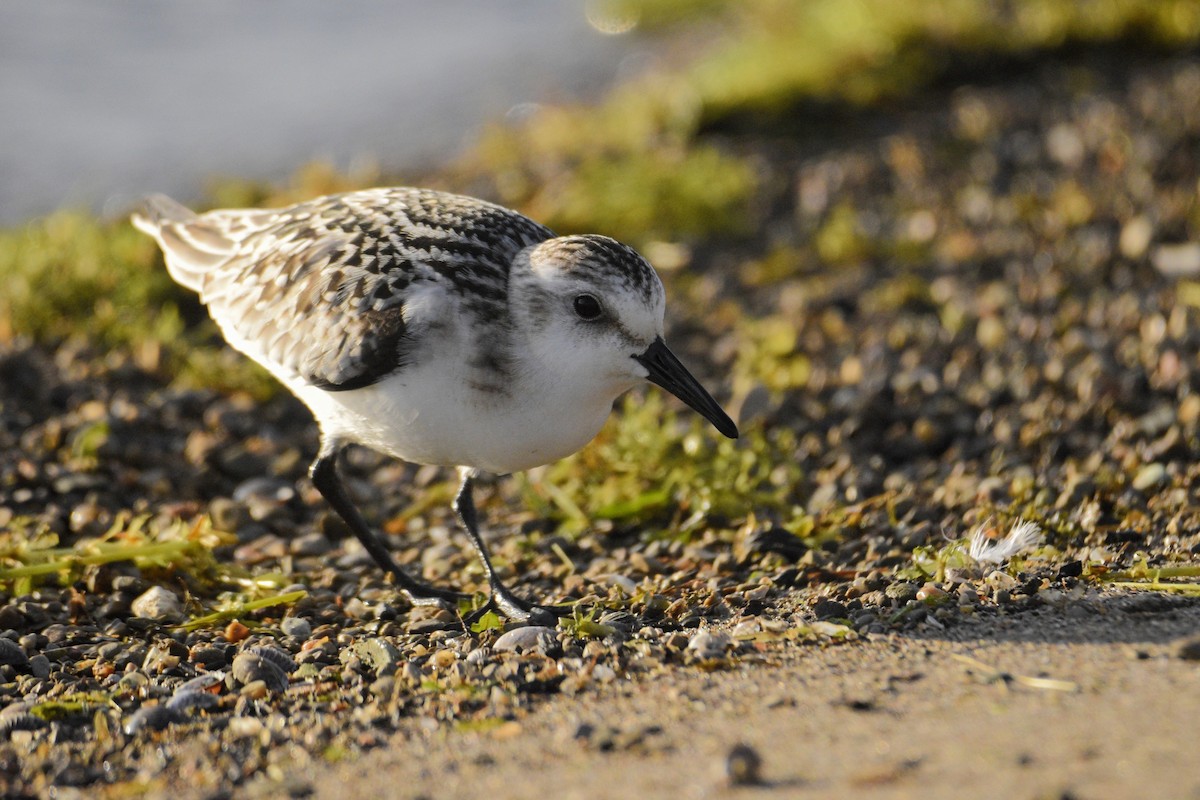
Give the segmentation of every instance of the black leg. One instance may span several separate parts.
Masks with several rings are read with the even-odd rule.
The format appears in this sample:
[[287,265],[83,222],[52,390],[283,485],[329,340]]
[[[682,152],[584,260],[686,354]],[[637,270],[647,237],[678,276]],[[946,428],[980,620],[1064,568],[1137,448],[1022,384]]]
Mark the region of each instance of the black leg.
[[492,592],[491,602],[509,619],[520,622],[534,622],[553,626],[558,616],[569,613],[569,609],[561,609],[539,605],[520,599],[505,585],[495,571],[488,551],[479,531],[477,514],[472,495],[472,471],[462,469],[462,481],[453,506],[472,543],[484,567]]
[[310,476],[316,488],[348,525],[367,551],[381,568],[392,574],[396,583],[405,593],[414,605],[435,605],[457,612],[457,603],[466,596],[455,592],[431,586],[412,578],[397,565],[384,545],[372,531],[345,491],[336,470],[336,450],[324,448],[310,468]]

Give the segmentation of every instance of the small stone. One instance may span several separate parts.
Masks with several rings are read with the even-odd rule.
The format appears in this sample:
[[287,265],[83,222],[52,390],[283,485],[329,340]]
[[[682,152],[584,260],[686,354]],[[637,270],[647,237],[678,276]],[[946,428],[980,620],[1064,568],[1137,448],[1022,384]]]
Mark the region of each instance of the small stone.
[[0,630],[6,630],[10,629],[17,630],[24,628],[27,622],[27,618],[13,604],[6,604],[0,607]]
[[140,594],[146,591],[150,586],[148,582],[140,577],[132,575],[118,575],[112,579],[112,588],[114,592],[133,594]]
[[916,592],[915,599],[922,601],[929,601],[935,603],[943,600],[947,597],[947,593],[933,583],[926,583]]
[[269,464],[265,458],[249,451],[244,446],[236,445],[218,450],[216,459],[218,467],[226,474],[236,479],[251,479],[257,476],[261,476],[269,470]]
[[453,649],[446,648],[434,652],[429,661],[438,669],[445,669],[454,664],[457,660],[457,654]]
[[253,700],[263,699],[269,694],[270,690],[267,681],[260,679],[256,679],[248,683],[241,689],[240,694],[243,696]]
[[125,735],[134,735],[143,730],[161,731],[178,719],[176,712],[160,704],[149,706],[143,706],[133,713],[126,722],[124,726]]
[[225,648],[221,647],[201,645],[192,649],[189,655],[189,660],[194,663],[201,664],[208,669],[213,669],[225,666],[230,663]]
[[1151,261],[1156,269],[1161,273],[1169,277],[1188,277],[1200,274],[1200,243],[1193,242],[1179,244],[1161,245],[1155,248],[1151,255]]
[[[1179,422],[1186,426],[1195,425],[1200,419],[1200,396],[1194,394],[1190,394],[1182,399],[1179,404],[1177,413]],[[0,627],[13,627],[11,626],[5,626],[0,622]]]
[[675,652],[680,652],[687,648],[689,641],[687,634],[681,631],[676,631],[667,636],[664,642],[664,646],[668,651]]
[[72,508],[69,518],[69,526],[72,531],[78,533],[86,533],[91,528],[99,523],[103,514],[103,510],[96,502],[86,501]]
[[1143,257],[1147,250],[1152,239],[1154,230],[1151,222],[1146,216],[1136,216],[1125,223],[1120,233],[1119,240],[1119,249],[1122,255],[1130,259],[1139,259]]
[[45,679],[50,676],[51,668],[51,662],[44,654],[37,654],[29,659],[29,668],[32,675],[36,678],[41,679]]
[[219,699],[214,695],[206,691],[186,690],[181,689],[175,692],[165,705],[168,709],[177,714],[182,718],[187,710],[191,708],[210,708],[219,703]]
[[155,675],[174,668],[179,665],[181,658],[172,653],[169,647],[161,643],[150,647],[141,663],[141,668],[146,674]]
[[305,619],[301,617],[285,617],[280,624],[281,632],[286,636],[290,636],[299,639],[306,639],[311,635],[312,629],[311,624]]
[[1179,646],[1177,653],[1179,658],[1186,660],[1200,660],[1200,636],[1185,639]]
[[1166,468],[1161,463],[1153,462],[1142,467],[1132,481],[1133,488],[1139,491],[1145,491],[1154,487],[1162,483],[1166,477]]
[[902,605],[916,598],[919,587],[915,583],[904,581],[898,581],[888,585],[884,591],[884,595],[895,600]]
[[375,637],[357,642],[347,650],[343,650],[340,657],[344,663],[352,656],[360,659],[364,663],[370,666],[377,676],[393,674],[397,669],[402,656],[397,648],[389,641],[380,637]]
[[182,603],[176,595],[161,586],[153,586],[134,600],[131,605],[131,611],[135,617],[171,622],[177,622],[182,620],[184,616]]
[[723,658],[734,643],[732,637],[726,632],[715,632],[705,629],[696,632],[691,638],[686,649],[702,660]]
[[725,759],[725,773],[731,786],[753,786],[762,784],[761,770],[762,762],[761,756],[751,747],[743,743],[739,743],[730,750]]
[[360,620],[366,620],[372,618],[374,615],[372,606],[358,597],[353,597],[344,604],[342,609],[344,614],[351,619]]
[[263,729],[263,724],[261,720],[255,717],[243,716],[231,718],[228,723],[227,729],[231,738],[250,738],[259,735]]
[[260,680],[269,691],[279,692],[286,690],[289,684],[288,677],[284,669],[277,665],[272,660],[254,652],[242,652],[234,659],[231,668],[231,673],[235,681],[248,685]]
[[1017,587],[1018,581],[1012,576],[1001,570],[994,570],[986,576],[984,580],[987,585],[995,591],[1004,590],[1010,592]]
[[873,612],[869,611],[865,611],[857,614],[852,621],[853,625],[856,629],[863,629],[878,622],[878,616]]
[[285,651],[273,646],[257,646],[249,649],[248,652],[259,656],[272,663],[286,674],[290,674],[296,669],[297,665],[296,661]]
[[839,602],[826,598],[820,598],[814,604],[812,609],[817,619],[826,619],[835,618],[842,619],[847,617],[848,612],[846,606]]
[[500,636],[492,646],[493,650],[501,652],[534,652],[545,655],[557,642],[554,631],[548,627],[540,626],[524,626],[509,631]]
[[209,513],[213,526],[219,530],[235,533],[252,521],[249,510],[245,504],[228,498],[218,497],[211,501],[209,505]]
[[287,543],[280,537],[267,532],[260,525],[249,525],[241,532],[246,533],[252,528],[258,530],[259,534],[234,550],[233,555],[234,560],[241,564],[254,565],[266,561],[282,558],[287,555]]
[[291,541],[290,548],[293,555],[302,556],[318,556],[329,552],[333,547],[333,543],[323,534],[319,532],[314,532],[297,537]]
[[229,622],[223,633],[225,640],[231,643],[237,643],[242,641],[248,637],[250,633],[250,629],[238,620],[234,619]]
[[0,638],[0,666],[6,666],[10,665],[19,668],[24,669],[29,667],[29,659],[26,654],[19,645],[7,638]]

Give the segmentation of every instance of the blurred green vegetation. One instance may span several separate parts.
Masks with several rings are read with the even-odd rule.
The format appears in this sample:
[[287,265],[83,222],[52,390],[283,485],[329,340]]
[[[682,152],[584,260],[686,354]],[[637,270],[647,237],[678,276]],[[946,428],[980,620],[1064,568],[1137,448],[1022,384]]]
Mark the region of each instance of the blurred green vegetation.
[[617,523],[655,520],[678,535],[687,535],[697,526],[714,517],[737,520],[753,508],[789,517],[793,514],[791,493],[802,477],[801,467],[789,456],[795,451],[795,433],[785,428],[750,430],[737,442],[717,436],[706,422],[690,411],[677,413],[667,408],[665,394],[654,389],[641,398],[624,398],[619,412],[589,447],[546,468],[545,480],[526,486],[526,500],[532,510],[562,520],[565,530],[583,530],[596,519]]
[[[919,91],[963,62],[1009,57],[1073,45],[1125,41],[1149,47],[1178,47],[1200,40],[1200,2],[1189,0],[1017,0],[1003,4],[979,0],[936,0],[907,4],[892,0],[754,0],[720,3],[709,0],[611,0],[612,11],[660,31],[706,18],[715,41],[691,62],[666,70],[654,71],[616,89],[597,107],[546,108],[518,125],[495,125],[459,168],[470,180],[485,180],[500,202],[526,210],[553,228],[566,232],[588,229],[616,235],[638,245],[655,238],[692,238],[753,230],[753,203],[759,187],[752,159],[716,145],[708,132],[721,121],[736,118],[744,128],[766,125],[809,102],[831,102],[861,107]],[[833,230],[822,245],[834,249],[847,245],[845,230]]]

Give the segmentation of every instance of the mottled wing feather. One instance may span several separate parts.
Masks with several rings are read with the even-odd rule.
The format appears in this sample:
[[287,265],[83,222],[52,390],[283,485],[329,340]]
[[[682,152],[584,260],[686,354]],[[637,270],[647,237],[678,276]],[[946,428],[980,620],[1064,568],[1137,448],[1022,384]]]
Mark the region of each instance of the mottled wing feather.
[[406,323],[405,299],[428,282],[457,295],[467,309],[494,315],[504,313],[510,264],[519,250],[553,236],[547,228],[504,208],[468,198],[416,189],[380,189],[326,197],[278,211],[217,211],[175,225],[177,233],[209,251],[233,250],[221,265],[205,273],[198,291],[228,339],[276,371],[290,372],[315,385],[334,391],[368,386],[407,364],[421,333]]

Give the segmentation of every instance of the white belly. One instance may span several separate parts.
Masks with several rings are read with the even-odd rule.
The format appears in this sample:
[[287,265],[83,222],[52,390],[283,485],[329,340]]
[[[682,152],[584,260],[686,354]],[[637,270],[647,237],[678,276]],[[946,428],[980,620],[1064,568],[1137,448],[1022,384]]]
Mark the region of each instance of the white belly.
[[417,367],[368,387],[342,392],[329,392],[309,386],[291,387],[314,412],[325,436],[344,442],[354,442],[410,462],[447,466],[466,466],[500,474],[528,469],[562,458],[582,448],[600,431],[621,388],[593,387],[590,394],[552,385],[522,392],[515,387],[509,394],[479,392],[428,367]]

